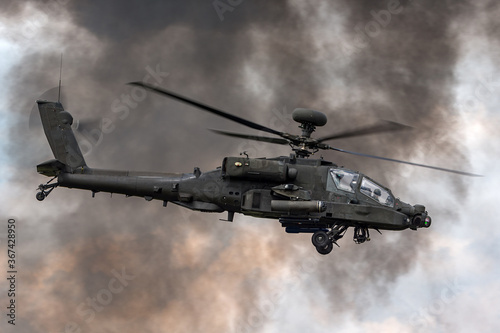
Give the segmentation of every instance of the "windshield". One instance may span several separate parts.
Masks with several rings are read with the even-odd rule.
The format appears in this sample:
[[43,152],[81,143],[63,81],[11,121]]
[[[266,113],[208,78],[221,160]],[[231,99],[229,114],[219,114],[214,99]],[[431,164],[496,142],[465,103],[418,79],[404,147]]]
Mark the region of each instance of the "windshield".
[[357,185],[357,181],[359,177],[359,174],[352,171],[341,169],[330,169],[330,178],[335,184],[336,188],[344,191],[354,193],[355,189]]
[[390,192],[385,189],[381,186],[377,184],[373,181],[365,177],[362,181],[360,188],[360,192],[375,201],[383,205],[390,207],[394,207],[394,199],[390,193]]

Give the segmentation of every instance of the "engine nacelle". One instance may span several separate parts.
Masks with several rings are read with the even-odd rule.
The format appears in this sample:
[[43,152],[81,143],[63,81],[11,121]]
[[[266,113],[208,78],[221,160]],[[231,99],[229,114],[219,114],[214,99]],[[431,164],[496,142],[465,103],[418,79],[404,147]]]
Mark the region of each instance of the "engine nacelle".
[[285,162],[273,160],[241,157],[225,157],[222,166],[222,172],[223,176],[227,176],[237,178],[253,180],[275,181],[282,182],[295,179],[297,175],[297,170],[293,168],[289,168]]

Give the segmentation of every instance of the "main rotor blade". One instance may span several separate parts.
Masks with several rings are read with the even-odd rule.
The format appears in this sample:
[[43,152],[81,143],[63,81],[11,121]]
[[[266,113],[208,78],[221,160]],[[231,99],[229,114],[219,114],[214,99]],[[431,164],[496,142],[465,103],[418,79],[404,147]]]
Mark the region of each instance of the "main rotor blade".
[[447,172],[463,175],[468,176],[478,177],[482,177],[482,175],[479,175],[471,173],[455,170],[432,166],[410,162],[395,159],[383,157],[376,156],[362,153],[353,152],[333,147],[329,147],[329,149],[337,151],[354,155],[366,157],[383,160],[400,163],[405,164],[437,170]]
[[223,111],[178,94],[158,87],[153,86],[143,82],[130,82],[129,85],[133,85],[141,87],[157,93],[163,95],[170,97],[177,100],[191,105],[219,116],[233,121],[251,128],[273,134],[280,136],[285,136],[288,134],[281,132],[277,131],[242,118],[233,115]]
[[253,140],[258,141],[269,143],[285,145],[289,143],[289,141],[285,139],[280,138],[262,137],[263,136],[249,135],[236,133],[223,131],[219,130],[211,129],[209,130],[218,134],[245,139]]
[[320,138],[317,142],[322,142],[330,140],[353,137],[366,135],[379,133],[399,131],[412,129],[412,127],[395,122],[385,120],[378,124],[368,126],[357,129],[346,131],[341,133]]

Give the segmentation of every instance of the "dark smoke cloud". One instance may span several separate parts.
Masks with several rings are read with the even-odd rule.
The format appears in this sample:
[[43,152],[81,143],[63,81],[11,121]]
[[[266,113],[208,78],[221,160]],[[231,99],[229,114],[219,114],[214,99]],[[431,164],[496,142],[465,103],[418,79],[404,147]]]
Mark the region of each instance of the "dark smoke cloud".
[[[413,149],[421,150],[426,149],[428,155],[444,154],[448,166],[457,166],[466,160],[460,153],[460,144],[449,140],[446,135],[453,127],[452,119],[453,111],[453,88],[455,84],[454,70],[459,56],[457,41],[457,32],[452,29],[452,23],[468,2],[390,1],[351,1],[346,3],[348,15],[346,31],[350,36],[348,52],[354,55],[349,66],[345,68],[346,84],[359,92],[355,95],[356,101],[353,105],[346,105],[345,109],[360,109],[393,119],[414,126],[417,130],[406,135],[399,135],[397,144],[391,137],[381,137],[382,141],[372,140],[365,142],[368,150],[387,155],[397,152],[399,156],[410,160],[414,154]],[[427,150],[433,146],[436,150]]]
[[[406,136],[384,136],[338,142],[344,148],[398,158],[412,158],[412,151],[432,146],[431,154],[444,153],[444,167],[454,167],[467,160],[460,153],[460,145],[443,135],[453,125],[447,120],[452,106],[453,73],[458,57],[455,32],[449,28],[463,8],[443,2],[421,1],[400,3],[405,8],[375,37],[365,37],[367,45],[348,55],[340,47],[327,58],[315,56],[320,53],[310,21],[321,18],[314,6],[309,8],[306,16],[286,1],[244,1],[220,20],[211,2],[109,1],[102,3],[70,1],[61,9],[67,13],[67,28],[58,31],[58,38],[65,41],[63,79],[70,112],[78,119],[109,117],[117,127],[86,155],[89,166],[122,169],[190,172],[193,166],[212,169],[239,143],[205,132],[203,128],[241,128],[174,102],[150,94],[122,120],[112,109],[113,102],[132,90],[123,83],[143,79],[147,66],[169,72],[160,85],[268,126],[273,108],[315,107],[329,113],[331,123],[320,133],[327,134],[381,117],[403,122],[419,128],[420,133]],[[133,331],[156,332],[160,330],[217,332],[247,328],[258,332],[273,316],[251,317],[263,296],[274,293],[268,282],[280,280],[291,285],[284,293],[298,288],[312,295],[321,287],[332,301],[322,305],[340,314],[347,312],[362,315],[364,307],[380,302],[396,279],[416,265],[418,248],[427,245],[425,235],[410,232],[372,237],[374,241],[357,248],[346,239],[333,257],[319,258],[315,264],[307,266],[308,257],[318,258],[307,236],[285,235],[275,221],[257,221],[237,216],[235,224],[218,222],[219,215],[193,213],[136,199],[100,194],[93,200],[87,192],[58,189],[43,203],[51,213],[43,216],[43,238],[32,242],[37,249],[46,238],[51,244],[46,252],[35,254],[30,266],[25,268],[24,300],[35,300],[22,318],[27,331],[62,331],[68,322],[76,322],[86,331]],[[13,185],[30,188],[42,180],[34,174],[33,166],[52,156],[41,130],[25,135],[32,103],[42,92],[56,85],[60,50],[30,49],[13,71],[17,74],[10,87],[14,109],[22,123],[11,131],[13,164],[18,168]],[[342,37],[352,42],[359,37],[353,27],[373,21],[370,11],[387,9],[386,1],[341,1],[327,10],[345,15]],[[76,309],[89,297],[96,297],[122,267],[136,278],[87,324]],[[334,73],[352,94],[337,105],[341,115],[329,109],[331,82],[321,67],[325,61],[345,60],[349,56],[348,65]],[[398,166],[358,160],[347,156],[326,155],[363,170],[393,186],[396,181],[386,175],[388,168],[396,174]],[[253,65],[268,96],[261,96],[250,88],[244,66]],[[297,273],[294,280],[287,281],[287,270]],[[289,132],[296,133],[295,124],[287,123]],[[23,13],[17,4],[11,15]]]

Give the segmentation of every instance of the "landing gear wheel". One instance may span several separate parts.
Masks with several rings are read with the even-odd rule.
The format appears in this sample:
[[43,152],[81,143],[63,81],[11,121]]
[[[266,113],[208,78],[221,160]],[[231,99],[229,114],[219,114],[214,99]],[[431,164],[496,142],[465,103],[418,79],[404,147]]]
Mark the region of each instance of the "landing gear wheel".
[[322,247],[316,247],[317,252],[323,255],[329,254],[332,250],[333,248],[333,244],[332,242],[328,242],[328,244]]
[[36,199],[39,201],[43,201],[45,199],[46,195],[42,192],[38,192],[36,195]]
[[326,232],[319,230],[321,231],[316,231],[312,236],[312,242],[315,247],[319,248],[323,248],[329,244],[327,243],[331,243],[328,236]]
[[38,201],[42,201],[60,184],[56,183],[50,183],[55,180],[58,176],[55,176],[45,184],[40,184],[38,187],[39,192],[36,194],[36,198]]

